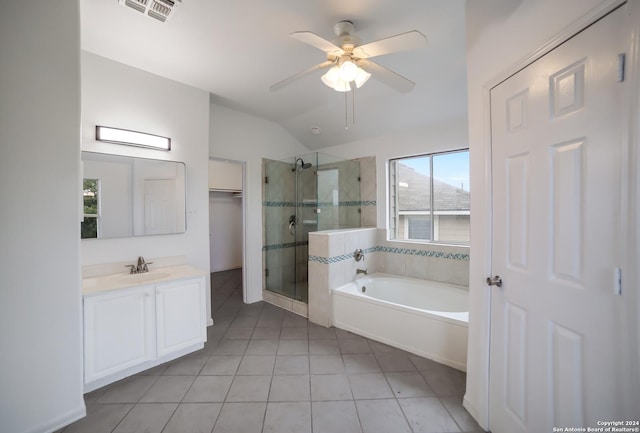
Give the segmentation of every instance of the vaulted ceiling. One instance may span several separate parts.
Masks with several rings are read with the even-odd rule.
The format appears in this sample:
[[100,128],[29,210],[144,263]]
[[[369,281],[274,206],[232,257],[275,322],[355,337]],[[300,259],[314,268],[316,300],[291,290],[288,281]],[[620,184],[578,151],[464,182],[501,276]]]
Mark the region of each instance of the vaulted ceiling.
[[[169,22],[161,23],[121,4],[116,0],[83,0],[81,7],[82,49],[137,68],[208,91],[215,103],[277,122],[310,150],[415,129],[466,118],[466,64],[464,0],[326,0],[320,1],[280,0],[183,0]],[[320,70],[276,92],[269,92],[270,85],[325,60],[325,53],[287,36],[290,32],[308,30],[328,40],[334,40],[333,25],[340,20],[351,20],[355,27],[355,35],[366,43],[416,29],[428,37],[428,47],[415,51],[407,51],[376,57],[376,62],[415,82],[415,88],[410,93],[400,93],[373,78],[355,92],[355,102],[349,92],[345,105],[345,95],[328,88],[320,81]],[[311,127],[318,127],[322,133],[316,135],[311,132]],[[349,120],[345,130],[345,115]]]

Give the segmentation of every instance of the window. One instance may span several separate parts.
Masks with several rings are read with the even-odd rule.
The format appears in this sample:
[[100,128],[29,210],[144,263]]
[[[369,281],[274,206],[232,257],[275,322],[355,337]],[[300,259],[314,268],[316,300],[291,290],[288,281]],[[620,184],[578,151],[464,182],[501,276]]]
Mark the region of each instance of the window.
[[83,179],[83,220],[81,223],[81,238],[83,239],[99,237],[99,220],[100,214],[99,179]]
[[469,172],[469,150],[460,150],[451,152],[422,155],[404,158],[393,159],[389,161],[389,196],[390,200],[389,213],[390,238],[398,240],[468,244],[470,239],[470,195]]

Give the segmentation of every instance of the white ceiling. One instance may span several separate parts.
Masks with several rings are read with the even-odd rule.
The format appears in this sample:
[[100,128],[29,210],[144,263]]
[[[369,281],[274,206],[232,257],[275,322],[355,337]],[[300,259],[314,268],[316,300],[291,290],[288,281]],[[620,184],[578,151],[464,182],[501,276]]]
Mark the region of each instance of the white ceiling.
[[[120,4],[116,0],[83,0],[81,7],[82,49],[210,92],[215,103],[277,122],[311,150],[330,146],[466,118],[466,64],[464,0],[183,0],[170,22],[164,24]],[[269,92],[270,85],[325,60],[325,53],[288,37],[289,33],[302,30],[311,31],[328,40],[334,40],[333,25],[340,20],[352,20],[356,35],[365,43],[416,29],[428,37],[427,48],[376,57],[376,62],[414,81],[417,86],[409,93],[399,93],[372,78],[355,93],[355,124],[351,124],[352,108],[350,92],[348,104],[349,129],[345,130],[345,95],[331,90],[320,81],[320,70],[276,92]],[[311,134],[312,125],[321,128],[321,135]]]

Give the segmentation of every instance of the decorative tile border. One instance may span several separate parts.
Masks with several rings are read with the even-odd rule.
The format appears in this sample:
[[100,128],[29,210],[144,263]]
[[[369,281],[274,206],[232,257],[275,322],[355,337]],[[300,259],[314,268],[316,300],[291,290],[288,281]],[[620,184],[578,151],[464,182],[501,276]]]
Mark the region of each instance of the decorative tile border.
[[270,201],[264,201],[263,204],[264,207],[296,207],[296,203],[294,202],[290,202]]
[[[376,252],[422,256],[427,257],[432,257],[446,259],[464,261],[469,261],[470,257],[469,254],[461,253],[449,253],[438,251],[432,251],[407,248],[402,248],[381,246],[377,246],[362,251],[366,254]],[[309,256],[309,261],[325,264],[329,264],[336,263],[351,259],[355,256],[352,253],[331,257]]]
[[[264,207],[311,207],[334,207],[333,202],[325,202],[299,203],[288,201],[264,201],[263,204]],[[373,200],[367,200],[363,201],[344,201],[338,202],[338,206],[349,207],[376,206],[377,201]]]
[[378,252],[413,255],[439,258],[465,261],[469,261],[470,257],[469,254],[461,253],[450,253],[438,251],[421,250],[417,249],[405,248],[390,247],[382,246],[377,246],[376,248]]
[[[316,256],[309,256],[309,261],[322,263],[323,264],[328,264],[341,262],[347,260],[354,258],[354,253],[350,253],[341,255],[328,258],[324,257]],[[363,250],[364,255],[375,252],[377,247],[373,247]]]
[[263,251],[269,251],[287,248],[289,248],[308,245],[308,241],[300,241],[298,242],[294,242],[278,244],[266,245],[265,244],[262,248]]

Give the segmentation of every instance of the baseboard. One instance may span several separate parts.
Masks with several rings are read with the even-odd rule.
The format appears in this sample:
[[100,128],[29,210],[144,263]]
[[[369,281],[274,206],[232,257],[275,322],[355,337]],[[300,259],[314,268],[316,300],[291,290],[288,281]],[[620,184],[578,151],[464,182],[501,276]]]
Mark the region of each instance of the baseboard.
[[49,422],[36,428],[34,428],[28,431],[30,433],[43,433],[41,432],[51,433],[59,430],[80,419],[84,418],[86,415],[86,408],[83,399],[81,399],[82,403],[80,407],[76,408]]
[[90,392],[143,371],[149,369],[166,362],[171,361],[201,349],[204,347],[204,342],[189,346],[158,358],[139,364],[97,379],[84,384],[84,393]]
[[242,263],[236,265],[232,265],[225,267],[213,269],[211,269],[211,273],[221,272],[226,271],[240,269],[242,269]]

